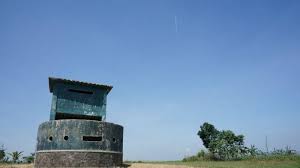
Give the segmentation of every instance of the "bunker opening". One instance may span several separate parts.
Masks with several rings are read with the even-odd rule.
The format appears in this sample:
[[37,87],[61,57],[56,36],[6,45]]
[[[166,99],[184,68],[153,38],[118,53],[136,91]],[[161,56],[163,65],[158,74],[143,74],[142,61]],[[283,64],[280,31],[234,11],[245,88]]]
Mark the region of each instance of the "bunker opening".
[[101,116],[97,116],[83,115],[76,114],[62,113],[57,112],[55,116],[55,120],[73,119],[78,119],[91,120],[102,121],[102,117]]
[[83,136],[82,140],[83,138],[83,141],[102,141],[102,136]]
[[67,89],[71,92],[72,92],[84,94],[93,94],[93,92],[91,91],[80,90],[74,89]]

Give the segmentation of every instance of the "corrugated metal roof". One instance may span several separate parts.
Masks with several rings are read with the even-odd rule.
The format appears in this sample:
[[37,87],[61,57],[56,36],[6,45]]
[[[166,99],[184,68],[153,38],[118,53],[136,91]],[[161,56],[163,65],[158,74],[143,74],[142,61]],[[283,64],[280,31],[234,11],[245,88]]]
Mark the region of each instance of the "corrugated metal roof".
[[91,83],[79,81],[66,79],[59,78],[49,77],[49,89],[52,94],[53,88],[53,86],[57,83],[74,84],[76,84],[84,86],[91,86],[107,89],[109,93],[109,91],[113,88],[113,86],[100,84]]

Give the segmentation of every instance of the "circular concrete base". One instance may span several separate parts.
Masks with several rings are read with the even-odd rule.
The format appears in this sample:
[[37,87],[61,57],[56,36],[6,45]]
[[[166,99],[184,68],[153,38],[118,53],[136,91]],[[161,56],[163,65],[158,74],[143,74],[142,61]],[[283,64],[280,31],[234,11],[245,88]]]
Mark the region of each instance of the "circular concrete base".
[[106,122],[89,120],[67,119],[65,120],[53,120],[42,123],[39,127],[37,141],[37,148],[35,162],[35,167],[39,168],[42,167],[122,167],[123,141],[123,127],[116,124]]
[[48,152],[40,152],[36,153],[35,164],[34,168],[51,167],[94,167],[98,168],[103,167],[124,167],[122,164],[122,153],[115,153],[101,152],[79,151],[50,151]]

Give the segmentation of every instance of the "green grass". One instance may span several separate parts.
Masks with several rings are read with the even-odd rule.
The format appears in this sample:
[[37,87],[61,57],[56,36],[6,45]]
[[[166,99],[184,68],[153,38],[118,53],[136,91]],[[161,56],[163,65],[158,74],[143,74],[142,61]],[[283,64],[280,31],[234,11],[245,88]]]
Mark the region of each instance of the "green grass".
[[174,163],[176,164],[185,165],[194,167],[213,168],[300,168],[300,163],[295,161],[271,161],[267,160],[269,161],[204,161],[188,162],[184,162]]
[[149,162],[147,163],[160,164],[184,165],[193,167],[210,168],[300,168],[300,156],[296,156],[298,157],[280,158],[272,158],[252,159],[237,161],[192,161],[188,162],[176,161],[154,162]]

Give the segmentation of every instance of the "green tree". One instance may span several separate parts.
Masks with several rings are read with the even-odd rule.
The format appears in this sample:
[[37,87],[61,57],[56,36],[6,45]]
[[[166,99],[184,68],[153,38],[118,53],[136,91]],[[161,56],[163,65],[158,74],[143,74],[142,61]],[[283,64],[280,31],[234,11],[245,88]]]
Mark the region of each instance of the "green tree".
[[19,160],[22,155],[23,151],[20,152],[16,151],[15,152],[9,153],[8,153],[12,158],[13,163],[16,163],[18,160],[19,162]]
[[198,132],[198,136],[202,139],[203,143],[204,146],[209,149],[209,145],[211,141],[212,142],[215,138],[216,140],[218,133],[219,135],[219,132],[213,125],[206,122],[201,126],[200,125],[200,130]]
[[228,130],[224,131],[218,131],[213,125],[208,123],[204,123],[200,128],[198,132],[199,137],[202,139],[203,143],[204,146],[212,153],[215,158],[215,159],[224,160],[234,160],[239,159],[243,157],[248,154],[248,148],[244,146],[244,136],[242,135],[235,135],[232,131]]
[[5,155],[5,150],[4,145],[1,145],[0,150],[0,162],[3,162],[5,159],[6,153]]

